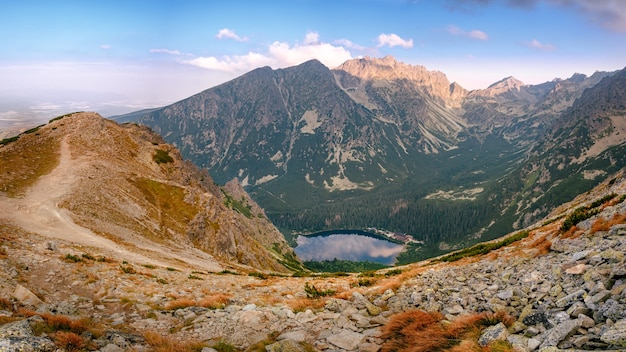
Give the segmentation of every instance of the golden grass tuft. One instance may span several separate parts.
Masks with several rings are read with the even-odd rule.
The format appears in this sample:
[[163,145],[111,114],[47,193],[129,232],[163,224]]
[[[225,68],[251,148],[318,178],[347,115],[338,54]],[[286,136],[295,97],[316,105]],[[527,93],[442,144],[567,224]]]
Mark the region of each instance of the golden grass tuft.
[[157,352],[196,352],[201,351],[203,347],[207,347],[207,345],[202,343],[203,342],[195,341],[179,342],[169,337],[165,336],[153,331],[147,331],[142,334],[146,340],[146,343],[151,347],[150,351]]
[[621,214],[617,213],[609,220],[607,220],[603,217],[598,218],[592,225],[590,232],[592,234],[601,231],[608,231],[613,225],[625,223],[626,221],[626,214]]
[[287,302],[287,305],[295,312],[303,312],[308,309],[315,310],[321,309],[325,307],[326,301],[325,299],[298,298],[296,298]]
[[538,238],[533,238],[533,241],[529,243],[529,248],[533,248],[537,250],[536,251],[535,256],[539,256],[544,255],[548,253],[552,245],[552,242],[548,239],[549,233],[544,233],[537,237]]
[[574,239],[579,237],[585,232],[576,226],[572,226],[572,227],[561,235],[561,238],[564,239]]
[[506,325],[512,323],[515,319],[503,313],[490,314],[484,313],[462,316],[451,322],[444,321],[440,312],[427,312],[419,310],[411,310],[394,315],[382,329],[382,337],[385,341],[380,351],[385,352],[397,351],[420,352],[455,351],[490,351],[490,347],[482,348],[478,346],[477,340],[484,327],[502,322]]
[[73,332],[60,331],[54,334],[54,339],[55,345],[60,348],[67,352],[80,351],[85,347],[85,342],[83,338],[77,334]]
[[212,295],[205,297],[197,301],[197,305],[203,307],[211,309],[216,309],[225,307],[230,301],[230,295],[221,293],[217,293]]
[[216,293],[214,294],[208,295],[198,300],[193,299],[189,298],[177,298],[172,301],[168,302],[165,307],[166,310],[175,310],[194,306],[207,308],[211,309],[215,309],[222,308],[230,302],[230,295],[221,293]]
[[180,298],[174,300],[167,303],[165,307],[166,310],[175,310],[189,307],[194,306],[196,306],[196,302],[194,299],[184,298]]

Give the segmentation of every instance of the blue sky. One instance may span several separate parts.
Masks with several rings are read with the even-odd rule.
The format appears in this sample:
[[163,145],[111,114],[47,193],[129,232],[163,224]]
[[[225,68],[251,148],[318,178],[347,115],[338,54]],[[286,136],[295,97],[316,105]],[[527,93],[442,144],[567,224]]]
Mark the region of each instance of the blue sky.
[[37,1],[21,0],[0,2],[0,94],[6,97],[47,96],[50,101],[88,95],[135,107],[162,105],[176,101],[231,79],[260,66],[289,67],[316,57],[331,69],[347,59],[367,56],[380,57],[391,55],[403,62],[441,71],[467,89],[484,88],[494,82],[511,75],[530,85],[569,76],[576,72],[591,74],[597,70],[617,70],[626,67],[626,0],[405,0],[178,1],[142,0],[74,1]]

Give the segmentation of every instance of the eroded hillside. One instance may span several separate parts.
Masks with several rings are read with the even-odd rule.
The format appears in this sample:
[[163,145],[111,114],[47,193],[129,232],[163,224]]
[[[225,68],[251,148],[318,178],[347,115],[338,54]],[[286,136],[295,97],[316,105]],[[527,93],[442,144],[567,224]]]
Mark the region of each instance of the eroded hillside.
[[104,248],[125,259],[135,259],[178,267],[192,265],[216,272],[225,268],[247,267],[251,270],[290,271],[281,262],[297,265],[294,254],[260,209],[243,193],[232,194],[216,186],[209,175],[182,159],[178,151],[146,128],[133,124],[119,125],[94,113],[76,113],[51,122],[0,148],[0,190],[4,191],[0,203],[1,220],[30,232],[74,242],[78,244]]

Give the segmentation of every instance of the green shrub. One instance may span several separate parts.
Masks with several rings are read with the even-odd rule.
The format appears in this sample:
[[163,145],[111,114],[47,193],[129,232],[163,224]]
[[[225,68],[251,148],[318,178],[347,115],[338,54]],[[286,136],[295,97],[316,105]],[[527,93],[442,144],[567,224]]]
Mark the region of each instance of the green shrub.
[[304,288],[306,294],[308,298],[317,298],[329,296],[335,294],[336,292],[337,291],[329,289],[325,290],[320,290],[318,289],[313,285],[306,282]]
[[96,259],[96,258],[87,253],[83,253],[81,256],[86,259],[95,261]]
[[157,149],[155,154],[153,156],[153,160],[158,164],[166,163],[170,163],[174,161],[174,159],[170,156],[168,152],[163,150]]
[[473,246],[448,255],[442,257],[438,259],[438,261],[449,262],[453,262],[462,259],[462,258],[486,254],[492,251],[509,245],[524,238],[528,237],[529,234],[528,231],[522,231],[506,238],[500,241],[494,242],[484,243],[480,243]]
[[120,266],[120,270],[124,273],[129,274],[135,274],[136,272],[136,270],[131,266]]
[[574,210],[571,214],[567,216],[563,223],[561,227],[561,232],[567,232],[571,228],[577,224],[599,213],[601,209],[596,209],[601,206],[607,202],[613,199],[617,196],[615,193],[611,193],[597,200],[586,206],[580,207]]
[[79,256],[70,254],[68,254],[65,256],[65,260],[71,262],[81,262],[82,260]]
[[265,280],[269,277],[267,275],[259,272],[251,272],[247,275],[254,277],[256,277],[263,280]]

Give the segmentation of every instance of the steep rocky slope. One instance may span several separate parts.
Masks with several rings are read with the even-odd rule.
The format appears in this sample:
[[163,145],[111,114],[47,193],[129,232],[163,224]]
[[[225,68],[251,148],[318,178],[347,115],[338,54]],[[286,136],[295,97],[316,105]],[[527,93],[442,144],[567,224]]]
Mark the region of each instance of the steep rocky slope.
[[610,177],[598,187],[553,211],[549,218],[525,230],[528,236],[503,247],[483,245],[476,250],[379,272],[330,277],[320,276],[299,277],[247,275],[240,271],[211,273],[198,263],[177,270],[108,251],[97,243],[92,246],[82,245],[67,239],[51,239],[5,223],[0,226],[2,245],[0,249],[0,346],[8,350],[52,351],[56,348],[110,351],[142,350],[151,351],[195,351],[212,346],[217,350],[268,351],[379,351],[406,350],[426,346],[439,351],[541,351],[545,352],[601,350],[622,351],[626,343],[626,179],[623,171]]
[[235,195],[216,186],[209,175],[182,159],[178,151],[146,128],[136,125],[119,125],[94,113],[76,113],[64,117],[23,135],[19,139],[0,148],[0,191],[0,220],[31,232],[75,242],[80,245],[102,247],[127,259],[133,258],[175,267],[192,265],[215,271],[230,267],[247,267],[251,270],[289,271],[281,263],[295,256],[275,227],[270,223],[257,205],[241,191]]

